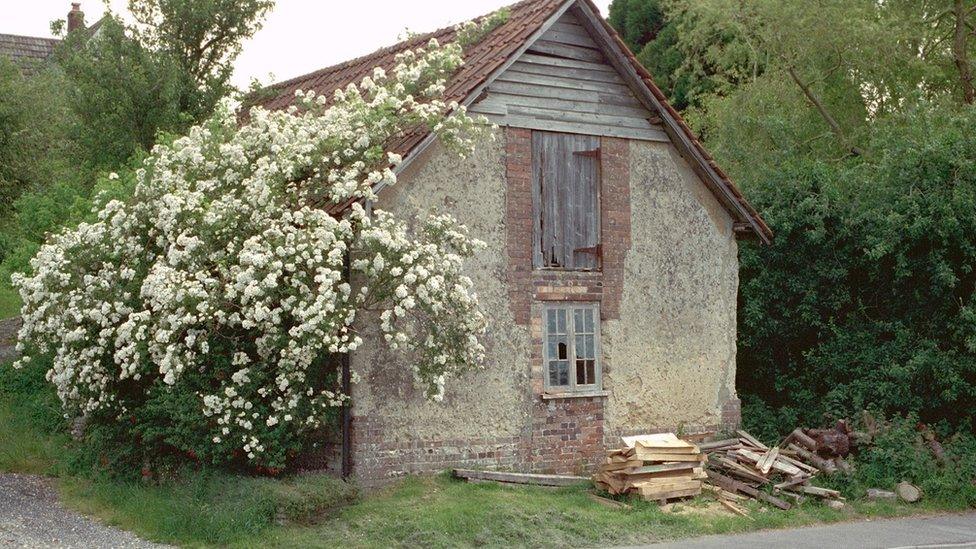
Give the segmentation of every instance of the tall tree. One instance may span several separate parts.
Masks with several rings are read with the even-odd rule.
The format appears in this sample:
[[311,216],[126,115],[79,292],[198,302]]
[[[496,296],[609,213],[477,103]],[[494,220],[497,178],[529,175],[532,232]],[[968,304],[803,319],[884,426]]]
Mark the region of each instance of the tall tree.
[[241,51],[242,42],[250,37],[262,27],[264,18],[274,5],[274,0],[129,0],[128,8],[137,23],[134,27],[134,34],[147,49],[168,54],[173,58],[193,86],[187,86],[188,92],[181,97],[181,111],[189,113],[196,119],[210,114],[217,100],[230,92],[229,80],[233,71],[233,63]]
[[177,131],[187,124],[190,118],[181,114],[181,97],[187,92],[175,61],[168,55],[161,55],[148,49],[127,33],[121,23],[110,17],[104,21],[97,36],[90,39],[86,33],[71,33],[58,52],[58,63],[68,78],[71,108],[80,120],[72,138],[78,145],[79,167],[94,171],[113,168],[122,164],[138,150],[150,150],[159,131]]
[[[64,139],[67,129],[73,125],[73,117],[65,97],[63,77],[50,67],[43,68],[29,78],[24,77],[17,65],[4,56],[0,56],[0,212],[5,213],[17,196],[43,182],[51,181],[58,174],[64,158],[70,151],[70,143]],[[43,98],[44,108],[38,108],[39,98]],[[0,249],[0,259],[4,255]]]

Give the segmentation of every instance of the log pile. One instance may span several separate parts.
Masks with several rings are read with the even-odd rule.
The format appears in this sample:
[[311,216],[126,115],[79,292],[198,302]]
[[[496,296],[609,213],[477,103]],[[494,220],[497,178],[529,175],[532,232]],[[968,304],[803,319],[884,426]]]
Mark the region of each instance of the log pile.
[[[849,441],[841,431],[809,433],[798,428],[778,446],[768,447],[744,431],[736,431],[739,437],[700,444],[700,449],[707,454],[707,487],[729,510],[741,514],[745,511],[736,504],[746,498],[752,498],[785,510],[793,505],[786,498],[796,503],[809,496],[838,501],[843,500],[838,491],[812,486],[809,481],[820,472],[831,473],[846,467],[841,456],[823,457],[819,452],[830,453],[849,450]],[[816,437],[829,442],[822,445]]]
[[649,501],[663,501],[671,499],[695,496],[700,494],[705,473],[703,467],[707,458],[695,444],[681,440],[672,433],[623,437],[623,447],[609,451],[605,462],[594,475],[593,480],[597,487],[614,495],[634,493]]

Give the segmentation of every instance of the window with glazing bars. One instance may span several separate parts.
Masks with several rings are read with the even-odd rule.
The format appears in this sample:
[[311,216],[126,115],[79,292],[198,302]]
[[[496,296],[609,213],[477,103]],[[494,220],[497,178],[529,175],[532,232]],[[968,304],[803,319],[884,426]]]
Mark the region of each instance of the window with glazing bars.
[[597,304],[576,304],[572,305],[548,305],[543,309],[544,341],[544,373],[546,390],[554,392],[599,390],[602,385],[599,340],[599,309]]

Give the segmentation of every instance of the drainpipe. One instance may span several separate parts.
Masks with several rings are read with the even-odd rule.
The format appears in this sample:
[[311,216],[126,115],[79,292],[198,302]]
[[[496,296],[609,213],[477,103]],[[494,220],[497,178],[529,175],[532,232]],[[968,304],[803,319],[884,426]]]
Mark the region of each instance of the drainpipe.
[[[352,475],[353,460],[351,443],[352,431],[351,423],[352,419],[351,399],[345,401],[341,411],[341,431],[342,441],[341,464],[341,478],[346,479]],[[344,395],[351,396],[350,355],[348,351],[341,354],[339,358],[341,371],[341,390]],[[351,283],[351,260],[347,251],[344,263],[344,278]]]
[[[341,415],[342,445],[342,450],[341,477],[345,479],[351,476],[352,472],[351,422],[351,403],[347,400],[342,409]],[[349,353],[340,354],[341,374],[341,383],[343,394],[350,395],[351,385],[349,362]]]

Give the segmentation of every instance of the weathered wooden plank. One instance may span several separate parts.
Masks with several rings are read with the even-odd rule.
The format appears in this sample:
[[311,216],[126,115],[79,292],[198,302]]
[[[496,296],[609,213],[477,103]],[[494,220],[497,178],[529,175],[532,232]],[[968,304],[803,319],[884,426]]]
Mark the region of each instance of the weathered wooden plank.
[[616,74],[616,70],[611,65],[547,56],[536,55],[527,53],[519,57],[516,62],[561,67],[583,69],[594,71],[599,71],[612,73]]
[[588,31],[573,17],[566,15],[551,26],[549,30],[556,30],[560,32],[565,32],[572,33],[584,36],[590,36]]
[[652,115],[640,106],[636,107],[621,105],[608,104],[595,101],[580,101],[568,100],[552,97],[538,97],[500,93],[490,93],[488,97],[476,105],[485,105],[484,110],[495,106],[502,106],[507,107],[500,114],[506,114],[508,106],[513,105],[542,108],[572,112],[578,112],[621,116],[634,118],[645,121]]
[[509,70],[515,72],[574,79],[579,80],[591,81],[626,86],[626,84],[620,76],[614,72],[596,71],[588,69],[584,69],[563,67],[556,67],[547,65],[515,62]]
[[551,29],[542,36],[542,39],[549,41],[594,49],[599,48],[591,37],[587,34],[583,34],[566,30],[556,29]]
[[534,84],[501,81],[492,84],[488,91],[490,93],[503,93],[513,95],[520,95],[532,97],[537,97],[589,102],[627,106],[638,108],[644,108],[633,96],[621,94],[607,93],[598,91],[569,88],[557,88]]
[[698,444],[699,449],[703,451],[713,450],[720,449],[737,445],[739,442],[737,438],[733,439],[727,439],[715,441],[705,442]]
[[604,62],[605,60],[603,55],[599,50],[571,45],[540,39],[531,45],[527,51],[531,52],[551,55],[584,61],[595,62]]
[[501,126],[506,126],[529,129],[600,136],[615,137],[656,142],[670,142],[667,134],[657,129],[642,129],[619,127],[612,127],[590,124],[538,119],[528,116],[509,115],[505,116],[486,114],[486,118],[491,122]]
[[743,430],[739,430],[735,432],[745,441],[762,450],[769,450],[768,446],[764,444],[750,435],[750,434]]
[[576,251],[581,248],[592,248],[599,243],[598,216],[588,210],[597,210],[598,176],[598,159],[594,156],[581,156],[575,152],[594,150],[599,146],[598,138],[590,136],[536,131],[533,135],[533,185],[540,187],[539,207],[534,209],[537,218],[542,221],[540,247],[543,266],[576,269],[594,269],[598,266],[596,255]]
[[584,33],[589,34],[583,26],[579,24],[578,19],[574,16],[567,14],[554,23],[549,29],[555,29],[566,32]]
[[489,100],[483,100],[473,105],[469,110],[470,112],[480,114],[506,115],[508,112],[507,103]]
[[627,86],[608,82],[582,81],[568,77],[547,75],[530,74],[519,72],[508,71],[498,77],[498,82],[509,82],[527,84],[532,84],[550,87],[561,88],[589,90],[603,93],[624,95],[631,93]]
[[733,493],[737,491],[748,495],[754,498],[762,500],[783,510],[789,510],[792,506],[787,502],[756,489],[746,484],[724,476],[716,472],[709,470],[707,473],[710,480],[718,486]]
[[547,486],[571,486],[582,483],[589,482],[588,478],[584,477],[565,475],[528,474],[522,473],[487,471],[481,471],[465,469],[454,469],[454,475],[459,478],[482,480],[487,480],[499,482],[519,484],[527,484]]
[[587,123],[593,125],[605,125],[643,129],[652,129],[650,122],[639,118],[593,113],[567,111],[518,105],[509,105],[508,114],[524,116],[531,116],[546,120]]

